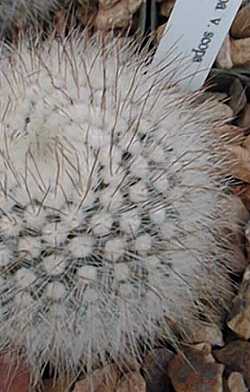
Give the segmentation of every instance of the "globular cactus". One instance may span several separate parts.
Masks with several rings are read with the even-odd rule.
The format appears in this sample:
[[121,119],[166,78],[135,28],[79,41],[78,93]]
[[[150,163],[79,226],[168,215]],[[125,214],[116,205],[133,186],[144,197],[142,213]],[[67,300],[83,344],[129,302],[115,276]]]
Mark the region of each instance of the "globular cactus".
[[114,41],[105,45],[73,34],[68,40],[43,43],[39,49],[23,44],[0,64],[0,188],[1,195],[0,216],[0,347],[22,353],[33,369],[41,373],[48,362],[58,372],[64,369],[75,371],[80,366],[86,366],[87,371],[108,358],[117,361],[125,361],[131,355],[138,355],[141,343],[151,345],[159,335],[175,341],[172,324],[184,335],[193,325],[202,325],[201,316],[214,321],[231,290],[227,273],[236,261],[223,231],[228,222],[228,215],[219,207],[224,198],[219,174],[221,166],[218,150],[219,142],[211,131],[219,117],[214,102],[197,103],[197,96],[181,92],[165,79],[168,70],[150,66],[142,54],[128,45],[123,46]]

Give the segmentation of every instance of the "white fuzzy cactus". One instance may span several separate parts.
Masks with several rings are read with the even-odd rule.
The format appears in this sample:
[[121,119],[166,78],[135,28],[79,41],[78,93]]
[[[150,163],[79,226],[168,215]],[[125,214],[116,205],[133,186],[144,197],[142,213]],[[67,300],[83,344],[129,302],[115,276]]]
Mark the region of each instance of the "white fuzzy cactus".
[[153,343],[155,338],[161,334],[170,339],[175,339],[170,326],[174,323],[184,333],[198,321],[201,312],[212,319],[227,296],[231,286],[227,283],[227,269],[231,269],[234,259],[230,247],[223,239],[222,229],[227,221],[226,213],[218,208],[224,197],[217,176],[220,165],[216,152],[217,142],[211,131],[217,117],[215,105],[207,102],[198,105],[194,96],[186,95],[168,86],[160,71],[145,64],[145,60],[128,47],[119,47],[115,43],[99,49],[98,44],[86,42],[83,36],[59,42],[55,41],[38,49],[22,46],[0,64],[0,280],[0,334],[2,347],[21,349],[32,368],[41,371],[46,363],[52,364],[58,372],[62,369],[75,370],[82,365],[88,370],[108,357],[114,360],[125,360],[129,354],[137,355],[138,342]]

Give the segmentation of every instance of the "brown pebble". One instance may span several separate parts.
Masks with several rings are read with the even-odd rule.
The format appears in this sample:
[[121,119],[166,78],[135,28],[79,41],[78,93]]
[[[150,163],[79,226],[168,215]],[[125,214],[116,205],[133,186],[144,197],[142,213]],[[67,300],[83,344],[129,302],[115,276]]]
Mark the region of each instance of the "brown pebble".
[[238,372],[232,372],[229,377],[227,382],[229,391],[232,392],[247,392],[248,390],[246,386],[242,375]]
[[242,67],[250,65],[250,49],[249,51],[250,43],[250,38],[242,38],[244,39],[231,40],[231,56],[233,64],[233,65],[238,67],[242,66]]
[[29,371],[21,361],[15,363],[11,361],[8,354],[4,355],[0,355],[0,392],[29,392],[30,390],[29,388],[31,379]]
[[184,351],[184,355],[179,352],[170,363],[168,373],[176,392],[223,392],[223,381],[222,377],[224,366],[207,360],[206,355],[199,350],[190,348]]
[[238,38],[245,38],[250,37],[250,4],[243,7],[241,8],[236,17],[232,25],[231,29],[231,33],[233,37]]
[[229,34],[228,34],[225,39],[223,44],[217,56],[216,61],[218,67],[221,68],[226,69],[230,69],[234,66],[233,65],[231,57],[231,40]]
[[98,369],[84,379],[76,383],[75,387],[73,392],[89,392],[93,390],[95,392],[117,392],[116,388],[118,380],[120,376],[117,368],[113,365],[108,365],[101,369]]
[[140,375],[142,374],[138,373],[134,372],[135,373],[129,373],[122,378],[119,382],[115,391],[116,392],[146,392],[146,384],[144,378]]
[[170,0],[162,2],[162,4],[160,10],[160,14],[165,17],[168,18],[169,18],[170,15],[175,4],[175,0]]
[[242,112],[240,116],[240,118],[238,122],[238,125],[243,128],[250,128],[250,104],[247,104]]
[[128,27],[132,20],[133,14],[138,10],[142,3],[142,0],[122,0],[116,3],[110,8],[99,8],[98,12],[95,19],[95,23],[97,30],[101,30],[106,31],[111,29],[120,28],[124,28]]
[[234,298],[233,302],[233,306],[227,324],[231,330],[232,330],[240,337],[246,339],[250,339],[250,266],[248,266],[245,271],[238,295]]
[[143,372],[146,383],[147,388],[147,392],[166,392],[168,389],[170,384],[170,380],[167,374],[167,370],[169,362],[174,357],[174,353],[169,350],[165,348],[162,348],[153,350],[147,354],[143,362]]
[[249,389],[250,387],[250,342],[238,340],[229,342],[223,349],[216,350],[212,353],[217,361],[222,363],[227,366],[230,370],[235,371],[242,373],[242,374]]

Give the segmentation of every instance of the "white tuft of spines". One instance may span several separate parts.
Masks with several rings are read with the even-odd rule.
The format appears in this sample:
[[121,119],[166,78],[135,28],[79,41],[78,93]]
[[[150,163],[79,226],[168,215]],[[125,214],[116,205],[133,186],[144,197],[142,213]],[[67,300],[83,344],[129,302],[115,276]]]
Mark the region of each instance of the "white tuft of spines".
[[200,322],[199,313],[206,314],[208,320],[213,319],[230,291],[226,270],[233,268],[234,256],[229,244],[223,238],[223,228],[230,223],[228,216],[219,207],[224,197],[219,178],[221,163],[217,151],[219,142],[211,131],[217,120],[216,106],[210,102],[199,104],[195,96],[180,92],[164,79],[159,69],[151,68],[146,59],[130,46],[122,46],[115,41],[104,46],[72,33],[71,38],[42,44],[38,49],[24,43],[0,64],[0,276],[0,333],[3,347],[22,347],[27,361],[38,375],[48,362],[58,374],[62,369],[76,372],[82,366],[90,370],[107,356],[116,361],[130,358],[131,353],[139,353],[137,344],[143,340],[150,345],[159,334],[165,331],[168,339],[174,340],[173,323],[182,333]]

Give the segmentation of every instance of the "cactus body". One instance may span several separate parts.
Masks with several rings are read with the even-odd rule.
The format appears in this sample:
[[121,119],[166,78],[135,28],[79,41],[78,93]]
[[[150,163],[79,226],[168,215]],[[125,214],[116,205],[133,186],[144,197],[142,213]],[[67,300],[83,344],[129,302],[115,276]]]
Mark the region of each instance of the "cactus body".
[[82,37],[74,37],[64,42],[53,42],[38,49],[22,47],[0,63],[0,194],[1,198],[0,221],[0,332],[2,347],[23,348],[25,357],[35,370],[42,369],[48,361],[57,369],[76,370],[80,364],[90,369],[108,356],[115,360],[126,360],[128,355],[135,355],[139,342],[152,343],[161,333],[174,340],[170,325],[174,322],[184,332],[199,322],[199,312],[205,312],[212,319],[228,294],[227,268],[232,268],[233,255],[221,232],[228,218],[218,207],[224,196],[216,173],[220,166],[216,151],[218,144],[211,132],[216,116],[215,105],[210,103],[197,104],[194,97],[169,87],[158,71],[147,65],[144,59],[129,47],[119,47],[115,43],[100,49],[96,42],[88,42]]

